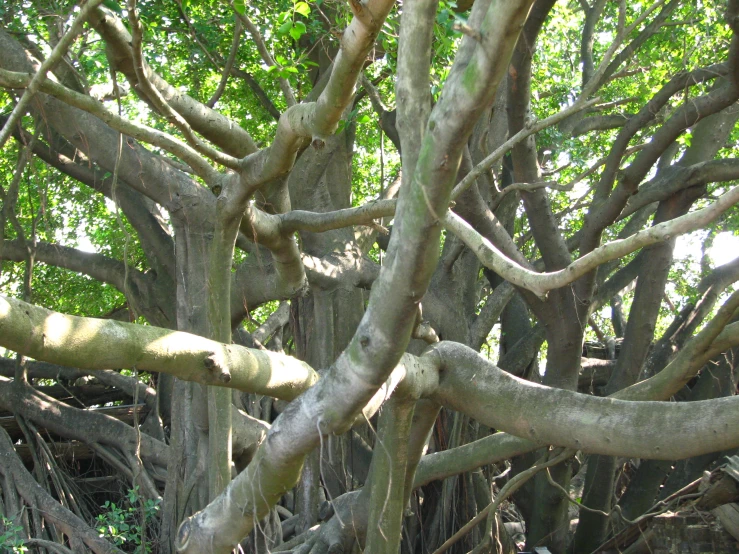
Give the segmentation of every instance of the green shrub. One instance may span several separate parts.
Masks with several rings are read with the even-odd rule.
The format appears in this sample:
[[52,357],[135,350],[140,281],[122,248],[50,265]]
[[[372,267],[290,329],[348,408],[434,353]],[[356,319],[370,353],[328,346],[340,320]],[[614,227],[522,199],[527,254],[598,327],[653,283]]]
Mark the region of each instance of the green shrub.
[[151,547],[142,535],[142,530],[155,520],[159,507],[159,501],[149,499],[144,501],[139,497],[138,487],[129,490],[123,501],[118,504],[108,501],[102,506],[106,511],[97,516],[95,526],[101,536],[110,540],[118,547],[126,551],[141,552],[151,552]]

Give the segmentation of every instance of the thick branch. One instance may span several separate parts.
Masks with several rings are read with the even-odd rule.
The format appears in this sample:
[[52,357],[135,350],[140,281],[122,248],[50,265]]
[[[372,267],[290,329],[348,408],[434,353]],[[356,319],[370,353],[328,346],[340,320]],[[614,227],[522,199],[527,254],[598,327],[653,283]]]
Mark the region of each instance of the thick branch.
[[[248,132],[219,112],[208,107],[168,83],[145,63],[145,72],[149,80],[171,107],[184,117],[194,130],[232,156],[242,157],[256,151],[257,147]],[[139,86],[133,61],[132,38],[120,19],[107,10],[98,9],[91,19],[91,23],[110,47],[109,52],[112,64],[116,70],[122,71],[135,88]]]
[[187,333],[114,321],[63,315],[10,298],[0,296],[0,345],[35,359],[88,370],[133,368],[168,373],[181,379],[211,385],[217,385],[291,400],[317,380],[315,371],[304,363],[287,356],[260,350],[252,350],[236,345],[226,345]]
[[[632,402],[589,396],[562,389],[553,389],[522,380],[503,372],[471,350],[453,343],[441,343],[436,349],[442,358],[442,377],[434,399],[447,406],[464,412],[485,424],[537,442],[557,445],[583,451],[618,456],[673,460],[739,446],[739,397],[687,403]],[[536,410],[522,410],[520,406],[537,406]],[[675,436],[685,437],[680,441],[674,441]]]

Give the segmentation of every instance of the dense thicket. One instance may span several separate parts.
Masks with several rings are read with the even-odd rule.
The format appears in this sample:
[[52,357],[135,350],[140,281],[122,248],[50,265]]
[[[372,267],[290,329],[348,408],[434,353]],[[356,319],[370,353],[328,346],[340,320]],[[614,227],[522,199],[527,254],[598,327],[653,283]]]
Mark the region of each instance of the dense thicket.
[[736,352],[739,346],[737,233],[739,106],[739,2],[563,0],[413,0],[209,1],[11,0],[0,7],[0,356],[0,551],[228,553],[237,545],[249,552],[511,552],[544,544],[554,553],[594,551],[611,535],[739,447]]

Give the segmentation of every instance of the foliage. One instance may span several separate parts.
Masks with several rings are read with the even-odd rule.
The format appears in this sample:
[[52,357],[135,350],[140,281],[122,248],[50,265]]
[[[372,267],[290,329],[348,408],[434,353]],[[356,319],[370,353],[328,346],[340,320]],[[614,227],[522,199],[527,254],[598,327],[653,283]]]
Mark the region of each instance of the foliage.
[[96,517],[95,527],[102,537],[109,538],[115,545],[128,552],[153,552],[153,547],[149,537],[155,536],[150,527],[156,522],[156,518],[160,508],[160,500],[142,499],[137,486],[128,491],[127,495],[118,504],[107,500],[102,507],[104,511]]
[[4,530],[0,535],[0,552],[9,552],[15,554],[21,554],[29,551],[28,547],[24,546],[24,541],[21,537],[23,531],[23,527],[19,525],[15,525],[13,521],[2,516],[0,523],[0,530]]

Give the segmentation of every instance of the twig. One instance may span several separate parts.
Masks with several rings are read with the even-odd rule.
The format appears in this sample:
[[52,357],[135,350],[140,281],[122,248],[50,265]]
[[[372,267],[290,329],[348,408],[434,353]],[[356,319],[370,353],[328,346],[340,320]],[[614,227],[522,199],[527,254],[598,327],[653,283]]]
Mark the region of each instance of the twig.
[[208,145],[195,135],[189,124],[182,115],[173,109],[159,91],[149,81],[142,50],[143,44],[143,28],[136,9],[136,0],[128,0],[128,17],[132,32],[132,46],[135,72],[140,86],[144,94],[152,103],[157,111],[163,115],[169,122],[182,132],[190,146],[202,154],[226,167],[236,170],[240,167],[237,159]]
[[597,104],[600,98],[595,98],[585,101],[580,98],[575,103],[559,112],[547,118],[533,122],[522,129],[479,163],[456,185],[452,192],[451,199],[455,200],[481,175],[488,170],[499,160],[514,146],[533,134],[561,121],[574,114]]
[[63,56],[82,29],[82,25],[89,15],[103,0],[89,0],[82,8],[69,29],[59,41],[50,54],[42,63],[37,72],[32,78],[25,91],[9,116],[4,127],[0,131],[0,148],[2,148],[11,134],[13,129],[25,112],[31,99],[39,89],[47,74]]
[[[257,27],[249,18],[246,14],[242,14],[234,9],[234,12],[251,36],[264,62],[271,67],[279,67],[279,66],[267,48],[263,38]],[[288,80],[283,77],[278,77],[277,81],[285,97],[288,108],[298,104]]]
[[531,467],[515,476],[502,488],[494,501],[485,508],[437,549],[433,554],[441,554],[446,551],[486,518],[488,514],[495,511],[501,503],[530,479],[539,472],[547,468],[560,463],[573,456],[575,451],[568,449],[564,449],[558,455],[546,461],[546,456],[541,458]]
[[238,48],[243,27],[239,18],[237,17],[234,24],[234,35],[230,51],[224,67],[220,81],[213,95],[206,103],[208,107],[213,108],[220,98],[224,91],[230,74],[232,71],[238,50]]
[[490,209],[493,213],[506,195],[512,192],[519,191],[531,192],[543,188],[549,188],[560,191],[570,191],[574,185],[574,183],[569,183],[565,185],[561,185],[554,181],[540,181],[542,182],[520,183],[514,183],[495,193],[491,201]]

